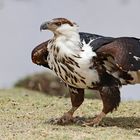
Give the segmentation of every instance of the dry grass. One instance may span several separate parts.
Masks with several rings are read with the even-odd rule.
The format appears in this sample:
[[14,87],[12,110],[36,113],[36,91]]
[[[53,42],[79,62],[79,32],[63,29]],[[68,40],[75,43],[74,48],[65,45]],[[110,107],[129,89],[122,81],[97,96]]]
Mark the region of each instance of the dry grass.
[[[82,127],[78,125],[73,125],[75,124],[65,126],[51,125],[46,123],[48,119],[60,116],[70,107],[70,99],[56,97],[52,97],[41,94],[37,92],[33,92],[23,89],[13,89],[9,90],[1,90],[0,93],[0,140],[140,140],[140,101],[134,102],[122,102],[118,110],[113,113],[108,115],[103,121],[101,125],[103,125],[96,128],[92,127]],[[86,99],[81,108],[77,111],[76,115],[84,116],[88,118],[93,116],[100,111],[102,106],[101,101],[95,100]]]

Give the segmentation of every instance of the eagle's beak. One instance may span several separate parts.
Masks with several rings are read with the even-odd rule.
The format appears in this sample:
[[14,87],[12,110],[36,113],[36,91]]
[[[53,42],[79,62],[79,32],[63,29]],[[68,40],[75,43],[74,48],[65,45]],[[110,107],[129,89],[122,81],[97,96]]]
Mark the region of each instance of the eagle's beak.
[[48,30],[48,28],[49,22],[46,22],[42,23],[40,27],[40,31],[44,30]]

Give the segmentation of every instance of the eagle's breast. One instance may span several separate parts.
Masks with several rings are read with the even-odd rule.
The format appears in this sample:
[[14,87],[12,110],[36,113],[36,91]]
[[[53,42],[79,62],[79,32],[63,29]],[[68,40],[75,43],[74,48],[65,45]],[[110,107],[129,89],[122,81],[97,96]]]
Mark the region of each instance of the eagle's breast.
[[[84,44],[84,47],[81,47],[78,51],[78,48],[75,48],[75,50],[73,50],[70,48],[68,48],[67,44],[61,43],[57,43],[54,41],[53,40],[50,44],[49,50],[48,63],[51,69],[55,72],[57,76],[63,80],[66,84],[76,87],[81,88],[94,88],[99,81],[99,78],[97,70],[92,68],[92,64],[91,62],[93,58],[94,55],[95,57],[95,54],[90,47],[90,46]],[[70,44],[69,42],[68,44]],[[72,44],[71,45],[72,47]]]

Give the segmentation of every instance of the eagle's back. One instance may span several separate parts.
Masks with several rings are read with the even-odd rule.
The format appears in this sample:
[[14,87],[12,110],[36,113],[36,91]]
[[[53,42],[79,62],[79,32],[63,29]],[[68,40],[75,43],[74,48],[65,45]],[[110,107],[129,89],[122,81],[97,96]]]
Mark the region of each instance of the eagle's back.
[[[84,33],[79,33],[80,35],[81,42],[84,42],[89,45],[96,54],[99,61],[103,61],[101,63],[110,73],[111,74],[122,81],[122,84],[131,83],[139,83],[140,81],[140,39],[132,37],[120,37],[116,38],[110,37],[106,37],[94,34]],[[110,61],[110,55],[113,59],[113,63],[112,65],[112,61]]]
[[105,37],[100,35],[87,33],[81,32],[79,32],[81,42],[85,42],[85,43],[90,45],[88,46],[91,46],[93,51],[95,51],[104,45],[109,43],[115,40],[115,38],[111,37]]

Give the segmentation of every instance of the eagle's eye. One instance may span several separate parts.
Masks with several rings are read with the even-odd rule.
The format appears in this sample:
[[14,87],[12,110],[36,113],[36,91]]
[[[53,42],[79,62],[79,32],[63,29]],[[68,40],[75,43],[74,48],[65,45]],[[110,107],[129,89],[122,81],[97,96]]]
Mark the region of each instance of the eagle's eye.
[[60,22],[56,22],[55,24],[56,26],[60,26],[62,24]]

